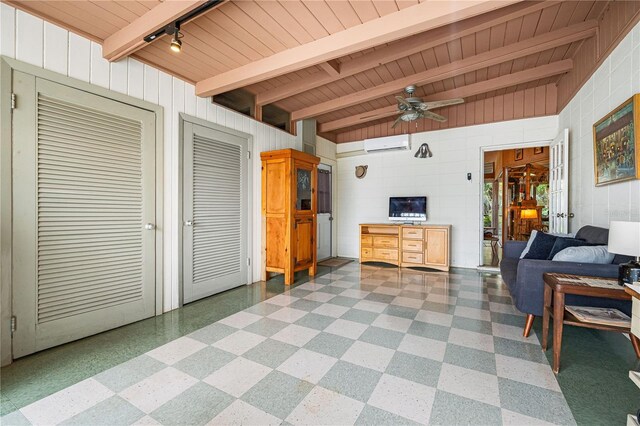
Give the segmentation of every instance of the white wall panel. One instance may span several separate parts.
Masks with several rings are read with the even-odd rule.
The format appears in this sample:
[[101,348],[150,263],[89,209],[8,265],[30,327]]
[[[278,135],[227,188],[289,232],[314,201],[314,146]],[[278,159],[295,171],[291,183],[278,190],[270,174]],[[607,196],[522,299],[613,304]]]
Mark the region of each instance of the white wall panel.
[[0,3],[0,54],[15,58],[15,9],[3,3]]
[[102,87],[109,88],[110,82],[110,63],[102,57],[102,46],[94,42],[91,42],[91,53],[90,76],[90,81],[91,83]]
[[638,24],[620,43],[561,112],[559,116],[560,128],[570,128],[570,210],[575,216],[570,222],[570,230],[574,232],[584,225],[594,225],[609,227],[610,220],[623,220],[640,221],[640,181],[636,180],[596,187],[594,180],[593,138],[592,129],[593,124],[634,94],[640,92],[640,24]]
[[69,33],[68,66],[68,76],[87,82],[90,82],[91,68],[91,42],[87,39],[73,33]]
[[109,88],[115,91],[126,94],[127,93],[128,79],[128,60],[129,59],[125,58],[118,61],[110,63],[110,83]]
[[128,95],[141,99],[143,99],[144,95],[144,65],[140,62],[134,59],[129,58],[128,62],[127,85]]
[[44,68],[63,74],[67,74],[68,60],[68,32],[62,28],[44,21]]
[[[46,34],[54,34],[59,39],[68,38],[67,50],[61,54],[69,64],[64,69],[52,59],[54,54],[61,53],[60,46],[44,41],[44,25],[41,19],[17,11],[10,6],[0,2],[0,54],[16,58],[16,47],[34,63],[81,80],[87,81],[161,105],[164,109],[164,218],[165,222],[162,230],[164,237],[164,306],[165,312],[179,306],[178,248],[179,190],[178,186],[179,136],[179,112],[187,112],[215,123],[251,134],[254,140],[252,161],[253,169],[253,242],[252,255],[253,275],[256,280],[260,277],[261,235],[260,200],[261,182],[259,153],[264,150],[290,148],[302,149],[298,138],[251,119],[235,112],[210,103],[208,99],[198,99],[195,95],[193,86],[154,68],[129,59],[109,64],[101,57],[99,45],[93,46],[89,40],[47,23]],[[22,28],[19,32],[15,25],[18,14],[24,15],[19,18]],[[36,28],[28,32],[26,28]]]
[[[518,120],[413,134],[411,138],[412,149],[407,151],[367,154],[338,158],[338,201],[337,206],[338,256],[359,257],[359,224],[367,222],[388,222],[388,197],[393,196],[427,196],[428,224],[452,224],[451,265],[462,267],[477,267],[480,259],[480,203],[481,155],[482,149],[489,147],[498,149],[502,146],[517,144],[547,142],[557,134],[558,116]],[[418,159],[414,157],[415,150],[424,142],[428,144],[434,156],[427,159]],[[362,149],[362,142],[338,145],[338,152],[358,151]],[[365,179],[355,179],[354,172],[356,165],[369,165]],[[472,172],[472,180],[468,181],[466,175]]]
[[42,20],[36,17],[22,11],[17,11],[16,16],[16,46],[15,50],[17,59],[41,67],[43,66],[43,44],[44,40],[43,35],[44,29]]

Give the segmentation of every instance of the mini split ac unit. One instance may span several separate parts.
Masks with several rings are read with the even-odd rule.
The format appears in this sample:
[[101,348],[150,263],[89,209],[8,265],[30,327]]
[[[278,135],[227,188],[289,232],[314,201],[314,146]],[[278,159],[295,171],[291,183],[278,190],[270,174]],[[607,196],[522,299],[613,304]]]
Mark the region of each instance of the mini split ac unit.
[[406,150],[410,149],[409,135],[398,135],[396,136],[391,136],[364,140],[364,150],[368,153],[397,150]]

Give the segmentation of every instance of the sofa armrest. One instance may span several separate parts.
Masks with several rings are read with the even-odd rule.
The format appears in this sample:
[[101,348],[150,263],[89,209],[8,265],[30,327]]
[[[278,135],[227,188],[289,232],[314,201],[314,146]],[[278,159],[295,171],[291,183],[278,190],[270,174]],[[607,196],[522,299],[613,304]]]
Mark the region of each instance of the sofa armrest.
[[527,244],[527,241],[513,241],[509,240],[504,242],[503,251],[503,256],[511,258],[519,258]]
[[613,278],[617,278],[618,274],[618,265],[610,264],[599,264],[568,262],[560,262],[548,260],[523,259],[519,261],[517,273],[516,285],[512,294],[516,307],[522,312],[538,316],[542,315],[543,305],[543,291],[544,287],[543,274],[552,272],[570,274],[591,276]]

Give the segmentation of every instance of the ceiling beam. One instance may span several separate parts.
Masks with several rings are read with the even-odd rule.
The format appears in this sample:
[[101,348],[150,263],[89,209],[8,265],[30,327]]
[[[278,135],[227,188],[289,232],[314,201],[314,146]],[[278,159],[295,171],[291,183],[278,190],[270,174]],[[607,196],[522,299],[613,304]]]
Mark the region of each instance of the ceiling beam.
[[203,4],[206,0],[165,0],[136,19],[126,26],[104,40],[103,47],[103,57],[110,61],[115,61],[129,55],[145,46],[148,43],[143,40],[144,37],[166,26],[196,8]]
[[557,4],[554,0],[541,2],[522,2],[508,6],[483,15],[473,17],[447,27],[442,27],[426,32],[418,34],[412,37],[391,43],[387,46],[380,48],[354,59],[342,62],[339,75],[333,75],[329,72],[325,73],[319,72],[293,82],[279,86],[256,95],[256,102],[261,105],[270,104],[300,93],[367,70],[429,49],[532,13]]
[[407,86],[412,84],[423,85],[446,79],[520,58],[587,38],[591,37],[597,32],[597,21],[587,21],[578,24],[492,50],[441,66],[347,95],[317,104],[292,112],[291,119],[295,121],[317,116],[364,102],[401,92]]
[[[570,59],[560,61],[556,62],[507,75],[445,91],[426,97],[424,101],[432,101],[445,100],[455,98],[464,98],[514,86],[565,73],[569,71],[573,68],[573,61]],[[396,105],[392,105],[385,107],[337,120],[319,124],[319,132],[328,132],[357,125],[395,115],[398,111]]]
[[328,75],[332,77],[333,78],[340,78],[340,65],[336,59],[318,64],[319,67],[323,69],[326,73]]
[[463,0],[459,1],[430,1],[418,4],[313,41],[272,55],[198,82],[196,86],[196,94],[201,97],[210,96],[249,85],[357,52],[387,43],[488,12],[516,3],[522,0]]

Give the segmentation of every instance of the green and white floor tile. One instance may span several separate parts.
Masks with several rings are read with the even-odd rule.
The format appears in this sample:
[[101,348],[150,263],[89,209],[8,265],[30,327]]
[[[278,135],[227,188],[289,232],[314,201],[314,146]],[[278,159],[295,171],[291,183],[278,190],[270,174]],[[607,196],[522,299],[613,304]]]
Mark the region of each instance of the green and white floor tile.
[[514,309],[505,286],[498,277],[467,271],[445,273],[409,271],[351,263],[223,318],[19,408],[3,417],[2,424],[191,424],[515,424],[576,424],[575,418],[534,332],[528,339],[521,336],[523,316]]

